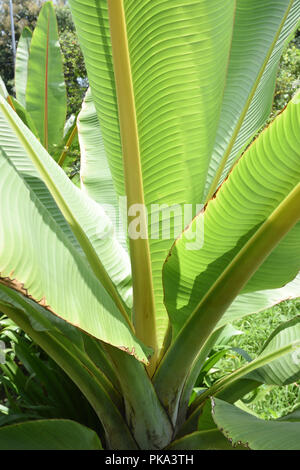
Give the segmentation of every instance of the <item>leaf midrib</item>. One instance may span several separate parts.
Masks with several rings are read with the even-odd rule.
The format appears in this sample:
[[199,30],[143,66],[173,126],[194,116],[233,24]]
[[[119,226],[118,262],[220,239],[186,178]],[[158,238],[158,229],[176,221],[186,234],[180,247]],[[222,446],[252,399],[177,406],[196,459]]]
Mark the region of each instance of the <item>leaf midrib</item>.
[[49,43],[50,21],[50,11],[48,11],[47,29],[46,40],[46,47],[45,68],[45,93],[44,114],[44,146],[48,151],[48,84],[49,62]]
[[[123,0],[108,0],[108,6],[112,52],[119,116],[126,193],[128,209],[137,203],[145,208],[143,181],[136,108],[128,39],[126,18]],[[147,345],[157,352],[157,341],[154,294],[149,241],[148,236],[134,240],[129,237],[133,284],[134,304],[134,323],[137,337]],[[147,227],[145,210],[141,217]],[[155,354],[152,360],[153,368],[155,364]],[[128,215],[128,224],[131,220]]]

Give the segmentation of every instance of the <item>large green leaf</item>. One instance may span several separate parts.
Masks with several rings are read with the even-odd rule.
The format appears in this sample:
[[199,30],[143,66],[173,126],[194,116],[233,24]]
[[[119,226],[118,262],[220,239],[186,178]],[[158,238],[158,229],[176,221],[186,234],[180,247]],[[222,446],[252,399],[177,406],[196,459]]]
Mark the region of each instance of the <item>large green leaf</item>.
[[213,406],[213,418],[216,424],[225,436],[234,444],[238,443],[253,450],[300,450],[300,422],[265,421],[247,413],[237,407],[215,398]]
[[[128,326],[113,302],[96,278],[81,255],[74,249],[61,230],[27,185],[21,176],[2,152],[0,161],[1,171],[1,239],[0,262],[1,282],[36,300],[46,306],[57,315],[104,341],[123,348],[127,347],[140,358],[145,357]],[[13,203],[12,192],[17,195],[19,202],[17,209]],[[9,216],[14,213],[13,219]]]
[[[53,160],[41,145],[6,104],[2,102],[4,107],[0,115],[0,145],[18,170],[21,172],[27,183],[40,201],[44,204],[76,249],[82,252],[80,245],[83,239],[92,245],[93,261],[97,263],[97,255],[102,266],[98,267],[96,271],[97,277],[101,277],[101,281],[114,297],[112,282],[125,302],[131,297],[130,273],[130,262],[127,254],[118,243],[113,234],[113,228],[111,222],[99,205],[85,195],[71,183],[64,173]],[[56,204],[67,205],[68,210],[73,214],[73,221],[70,228]],[[36,167],[39,161],[47,174],[47,181],[44,181]],[[73,232],[77,226],[81,227],[81,239],[76,239]],[[49,185],[49,181],[53,183],[56,188],[53,193],[53,184],[50,189],[51,195],[45,184]],[[104,267],[105,273],[101,272]]]
[[219,182],[223,180],[246,144],[264,123],[270,114],[274,94],[275,82],[280,57],[287,39],[299,20],[300,0],[236,0],[235,24],[228,73],[221,115],[218,127],[217,136],[207,176],[205,195],[212,196]]
[[[299,156],[300,134],[300,101],[295,98],[286,109],[259,137],[239,161],[215,197],[176,242],[166,262],[163,272],[166,304],[176,334],[181,327],[186,322],[162,362],[156,377],[158,388],[168,395],[169,380],[180,382],[186,374],[187,364],[191,364],[208,337],[227,309],[246,284],[250,291],[279,287],[293,279],[299,271],[300,263],[300,214],[299,210],[300,198],[300,161]],[[186,236],[196,231],[198,220],[204,220],[204,245],[197,250],[190,250],[191,240]],[[175,363],[177,375],[170,365]],[[250,279],[258,268],[256,275]],[[259,282],[263,276],[263,283]]]
[[28,65],[29,60],[30,46],[32,38],[32,34],[31,30],[27,27],[25,27],[22,32],[21,36],[19,40],[16,54],[15,73],[15,79],[16,97],[23,107],[26,107],[26,89],[27,85]]
[[102,450],[101,442],[95,432],[88,428],[73,421],[65,420],[41,420],[16,424],[0,428],[0,449],[3,450]]
[[[295,100],[255,142],[248,150],[236,166],[213,200],[209,203],[204,211],[175,243],[164,267],[165,302],[176,334],[190,315],[196,310],[209,291],[233,265],[240,266],[241,273],[247,273],[247,266],[241,264],[241,254],[255,238],[265,223],[271,225],[272,215],[276,216],[280,206],[285,203],[284,217],[280,223],[280,227],[285,225],[289,228],[289,209],[288,200],[291,195],[299,193],[300,166],[299,159],[299,125],[300,107]],[[261,262],[257,258],[256,273],[247,283],[242,292],[260,291],[266,289],[278,288],[290,281],[298,274],[300,266],[300,224],[298,223],[273,251],[259,269]],[[204,219],[204,244],[199,250],[189,249],[189,240],[186,235],[195,230],[197,219]],[[235,296],[229,299],[229,289],[235,290],[233,283],[228,289],[228,300],[224,298],[224,308],[229,307]],[[298,281],[287,288],[289,295],[292,290],[297,297]],[[284,293],[284,287],[282,292],[259,294],[268,298],[273,295],[275,299]],[[241,307],[243,299],[240,295],[234,308]],[[258,297],[256,303],[267,307],[269,300],[261,302]],[[293,222],[295,224],[300,215],[296,210]],[[273,232],[279,229],[279,225],[273,227]],[[269,254],[266,248],[266,256]]]
[[68,338],[71,342],[82,350],[83,350],[83,345],[82,332],[62,319],[54,315],[48,310],[33,300],[10,288],[1,283],[0,286],[0,301],[1,305],[8,305],[23,311],[23,313],[27,315],[33,329],[38,332],[45,332],[50,331],[62,334]]
[[51,151],[53,144],[60,142],[63,135],[63,131],[66,115],[66,89],[64,80],[62,58],[59,42],[56,18],[54,8],[52,2],[46,2],[42,8],[31,41],[26,94],[26,107],[31,115],[37,129],[41,141],[46,149]]
[[81,157],[80,176],[82,190],[105,209],[107,214],[114,224],[117,236],[120,242],[126,247],[126,239],[120,216],[120,206],[119,202],[105,152],[102,135],[94,103],[90,89],[89,89],[84,100],[81,111],[78,117],[77,123]]
[[[1,156],[1,176],[0,185],[2,209],[1,214],[1,242],[0,269],[2,282],[49,307],[57,315],[102,340],[133,353],[141,360],[147,360],[140,343],[136,340],[127,322],[90,267],[86,259],[71,236],[67,225],[58,214],[58,210],[50,200],[48,191],[38,192],[42,187],[39,174],[30,168],[29,157],[39,160],[43,167],[48,169],[57,186],[62,188],[65,205],[69,201],[76,214],[86,227],[91,229],[90,218],[96,223],[103,223],[102,230],[107,224],[107,218],[99,219],[101,214],[81,192],[75,188],[62,171],[3,100],[0,115],[0,140],[3,150]],[[98,241],[104,252],[104,245],[112,241],[106,237],[103,241],[98,231]],[[18,200],[18,205],[14,204],[13,192]],[[98,214],[98,220],[93,220],[93,214]],[[39,154],[35,154],[35,145]]]
[[[226,3],[220,0],[212,0],[208,7],[205,1],[193,0],[156,1],[150,0],[127,0],[120,2],[70,0],[70,5],[85,58],[89,79],[102,132],[104,145],[118,195],[128,195],[128,205],[144,202],[149,210],[152,204],[180,205],[201,203],[206,173],[215,138],[225,84],[234,18],[234,2]],[[161,269],[174,235],[162,240],[162,224],[151,232],[150,241],[138,240],[130,245],[135,285],[136,316],[142,310],[152,310],[150,297],[154,294],[157,339],[160,347],[166,332],[167,318],[163,303]],[[115,56],[113,65],[108,9],[109,5],[116,22],[122,21],[118,12],[124,4],[127,36],[124,40],[117,36],[125,32],[116,25],[114,36],[116,45],[123,44],[125,48],[119,48],[120,62]],[[126,142],[136,142],[135,152],[122,152],[120,133],[120,122],[123,135],[123,144],[126,151]],[[124,70],[118,70],[118,66],[124,58],[127,65],[127,81],[130,87],[126,88]],[[116,82],[125,90],[123,94],[119,91],[120,121],[117,101]],[[165,209],[159,218],[168,221],[169,211]],[[126,139],[124,126],[136,137]],[[130,118],[127,106],[122,107],[123,99],[130,101]],[[155,207],[152,214],[159,217],[159,208]],[[134,97],[131,101],[129,89],[132,84]],[[183,221],[177,222],[176,230],[183,226]],[[194,206],[189,218],[196,212]],[[126,55],[127,44],[130,61]],[[124,172],[127,183],[124,188]],[[150,266],[147,258],[150,253]],[[142,254],[138,254],[140,245]]]

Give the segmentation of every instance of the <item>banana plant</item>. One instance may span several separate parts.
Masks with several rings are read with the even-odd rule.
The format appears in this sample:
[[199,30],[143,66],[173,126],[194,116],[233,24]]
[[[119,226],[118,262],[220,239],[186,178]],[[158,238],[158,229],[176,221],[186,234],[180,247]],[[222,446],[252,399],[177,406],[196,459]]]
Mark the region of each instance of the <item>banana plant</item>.
[[300,449],[300,422],[297,414],[267,423],[235,405],[243,396],[263,383],[284,385],[300,378],[299,344],[300,336],[298,316],[273,332],[257,358],[196,393],[194,387],[214,347],[230,322],[300,295],[300,93],[296,94],[283,112],[257,137],[257,133],[270,114],[279,58],[287,40],[298,25],[300,0],[103,0],[69,1],[84,56],[91,88],[78,119],[79,140],[81,149],[81,188],[76,187],[5,100],[0,97],[0,309],[32,338],[70,376],[94,409],[104,431],[97,434],[72,420],[26,422],[0,428],[0,448],[40,448],[147,449]]

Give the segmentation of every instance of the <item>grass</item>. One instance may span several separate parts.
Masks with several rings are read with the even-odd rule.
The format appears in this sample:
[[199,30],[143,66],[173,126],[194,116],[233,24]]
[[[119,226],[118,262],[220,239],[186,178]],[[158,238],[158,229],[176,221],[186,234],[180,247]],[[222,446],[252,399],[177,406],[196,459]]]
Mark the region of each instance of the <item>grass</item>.
[[[234,327],[243,332],[243,334],[235,337],[230,341],[229,346],[236,348],[240,348],[247,352],[253,359],[257,356],[266,340],[275,329],[281,324],[300,314],[300,300],[286,301],[266,311],[246,317],[239,321],[234,323]],[[262,385],[257,392],[253,392],[245,397],[244,400],[249,408],[263,419],[275,419],[285,415],[292,411],[296,406],[300,406],[300,383],[294,383],[284,387]],[[234,351],[230,350],[223,359],[218,362],[216,366],[217,369],[214,375],[215,379],[219,374],[223,375],[231,372],[247,362],[239,354]]]

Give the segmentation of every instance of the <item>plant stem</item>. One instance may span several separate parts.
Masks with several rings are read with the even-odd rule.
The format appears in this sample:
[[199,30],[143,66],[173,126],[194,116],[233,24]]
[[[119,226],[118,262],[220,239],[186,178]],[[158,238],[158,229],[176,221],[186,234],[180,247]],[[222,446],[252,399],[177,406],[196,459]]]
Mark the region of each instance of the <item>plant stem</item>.
[[7,97],[7,101],[13,110],[16,112],[16,111],[15,107],[11,98],[12,97],[8,95]]
[[69,150],[74,138],[75,138],[76,135],[78,130],[76,125],[72,131],[68,139],[65,147],[60,156],[58,160],[58,165],[62,167],[64,163],[67,153]]
[[[135,102],[128,42],[125,13],[123,0],[108,0],[108,4],[114,71],[117,95],[123,156],[126,193],[129,209],[138,204],[143,224],[147,227],[141,164],[139,140]],[[153,291],[152,272],[148,237],[135,239],[130,238],[130,250],[132,269],[134,301],[134,324],[137,337],[155,351],[150,364],[150,375],[154,371],[157,354],[157,343],[154,296]],[[128,216],[128,227],[133,217]]]
[[162,449],[170,443],[173,433],[173,428],[166,412],[159,401],[152,383],[143,365],[134,358],[112,346],[106,345],[104,347],[110,356],[115,366],[125,402],[127,421],[138,445],[143,449]]

